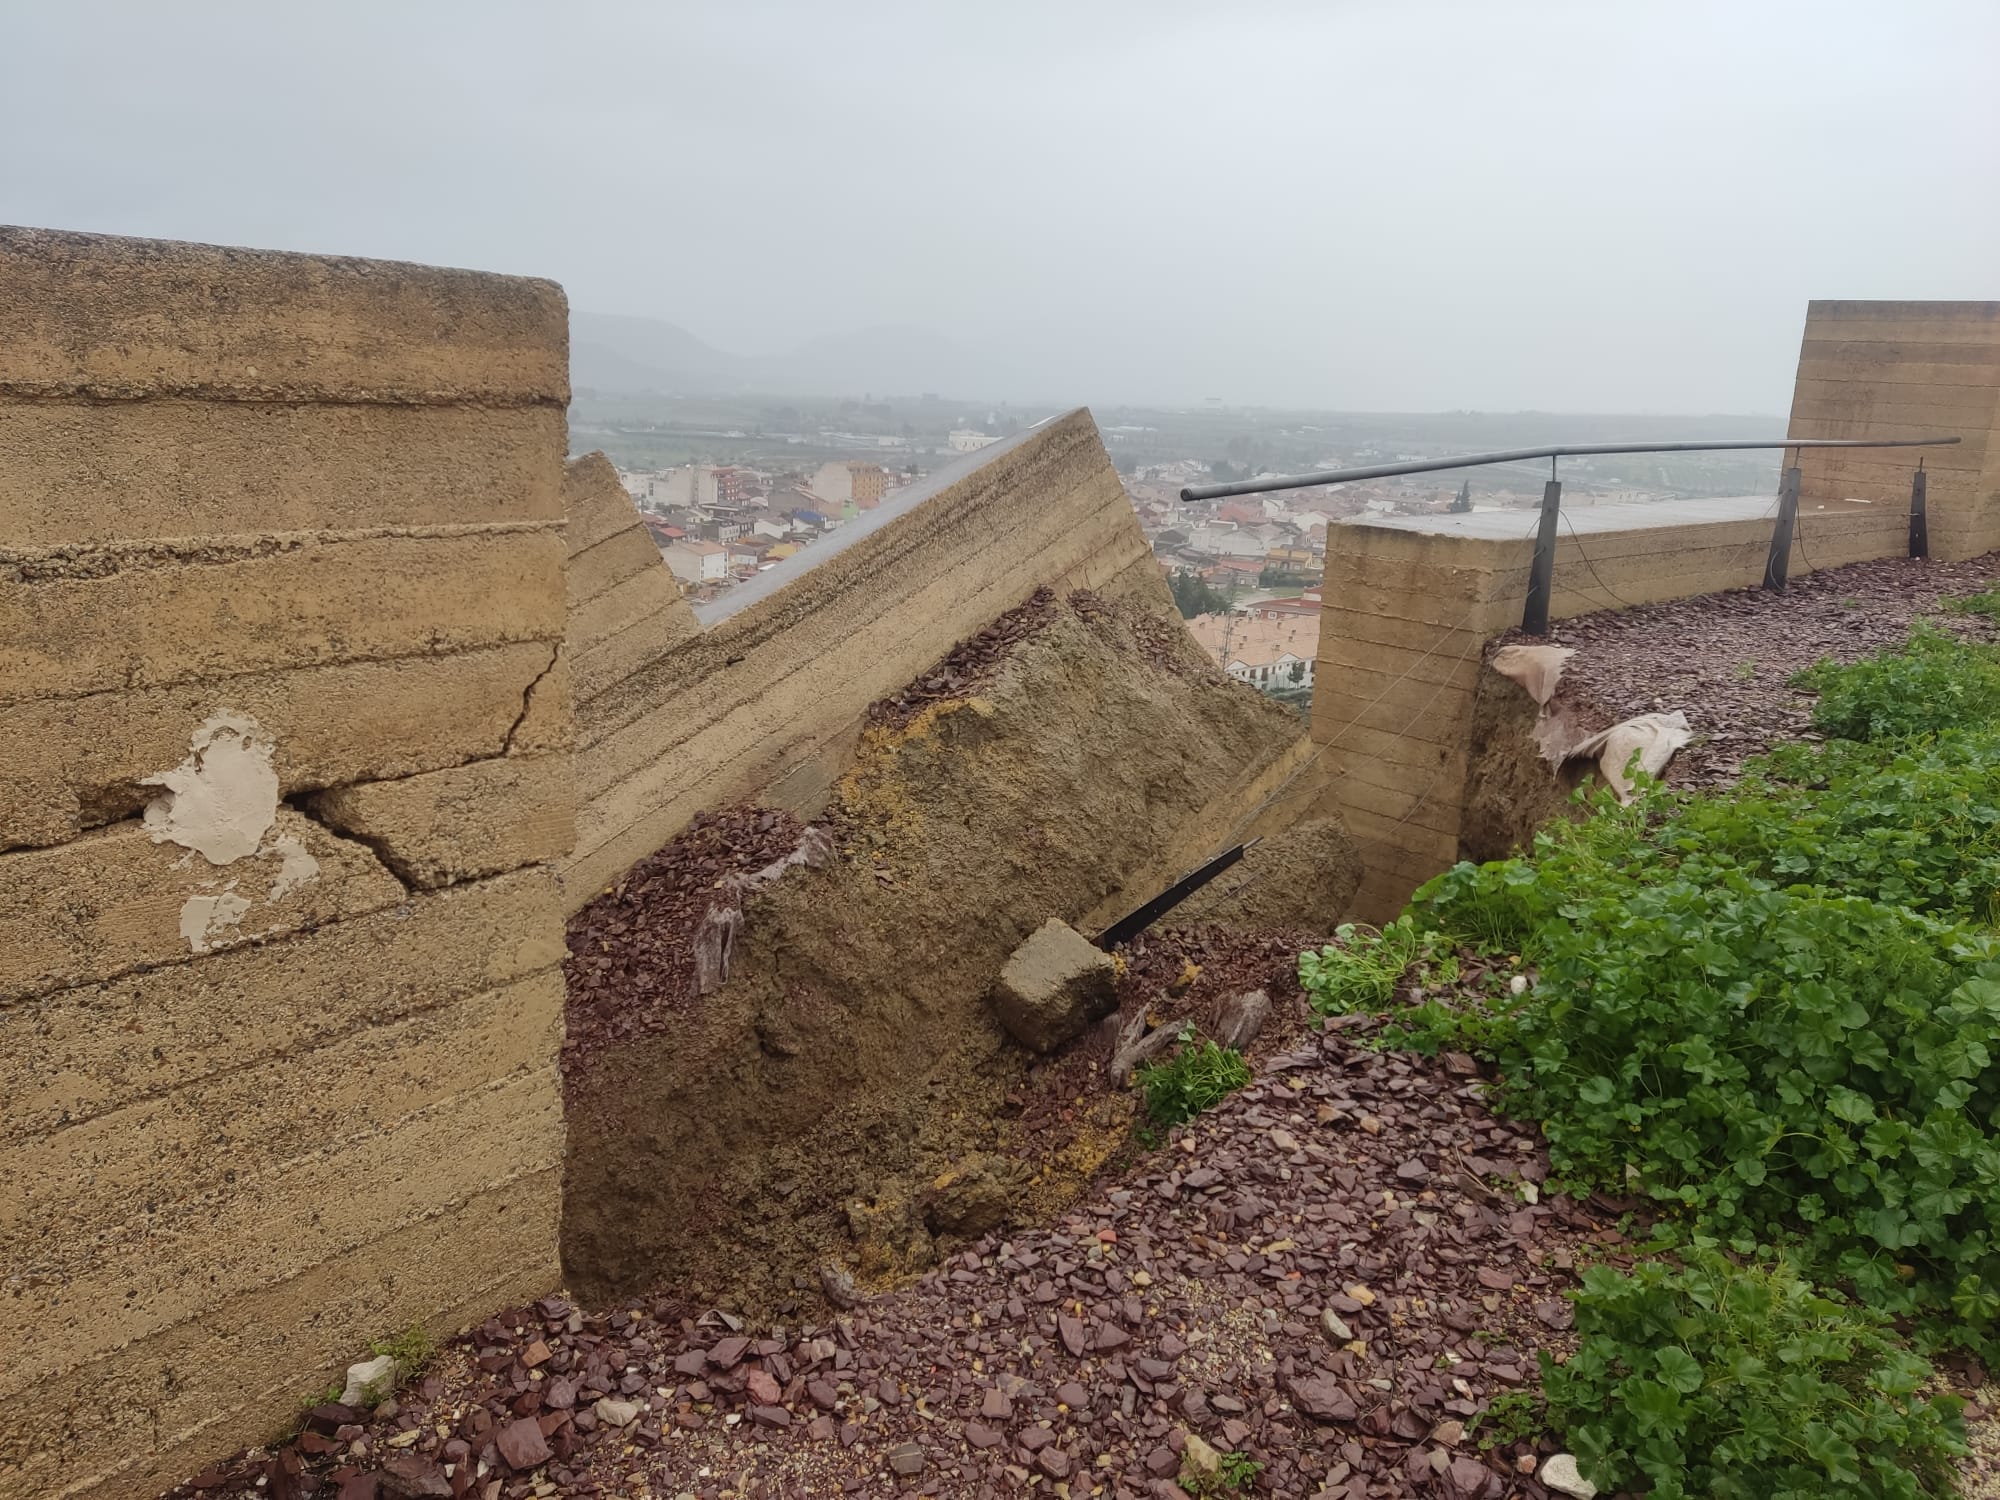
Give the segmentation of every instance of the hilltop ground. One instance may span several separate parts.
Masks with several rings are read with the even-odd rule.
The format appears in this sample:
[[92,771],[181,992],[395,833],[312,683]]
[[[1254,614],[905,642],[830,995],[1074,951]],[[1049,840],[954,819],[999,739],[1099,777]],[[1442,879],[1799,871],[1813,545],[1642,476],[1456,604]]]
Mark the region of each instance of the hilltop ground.
[[[1541,1192],[1548,1161],[1533,1129],[1490,1114],[1477,1064],[1461,1053],[1428,1058],[1372,1050],[1361,1017],[1313,1028],[1289,967],[1303,935],[1148,935],[1131,949],[1120,1000],[1168,1016],[1200,1014],[1231,986],[1267,985],[1278,1005],[1252,1056],[1256,1079],[1205,1116],[1112,1155],[1076,1201],[1039,1225],[974,1237],[920,1277],[837,1311],[812,1303],[771,1324],[679,1300],[674,1288],[587,1309],[560,1297],[502,1314],[439,1353],[421,1375],[373,1413],[319,1406],[292,1443],[241,1455],[176,1491],[175,1496],[566,1496],[779,1497],[841,1494],[1179,1496],[1202,1488],[1187,1455],[1191,1436],[1241,1460],[1244,1491],[1285,1497],[1546,1496],[1537,1474],[1553,1444],[1476,1419],[1535,1383],[1534,1351],[1564,1348],[1577,1263],[1625,1263],[1618,1204]],[[1729,595],[1563,623],[1555,639],[1578,648],[1569,690],[1607,714],[1685,706],[1700,735],[1674,776],[1695,785],[1727,780],[1745,755],[1803,732],[1808,702],[1785,679],[1819,655],[1851,660],[1901,638],[1911,617],[2000,575],[2000,559],[1946,568],[1881,562],[1799,580],[1787,596]],[[1058,1132],[1118,1092],[1102,1074],[1101,1038],[1037,1068],[1012,1102],[1024,1122]],[[1962,1362],[1947,1373],[1974,1387],[1984,1373]],[[1973,1405],[1975,1451],[1994,1446]],[[1957,615],[1959,628],[1986,635],[1989,621]]]

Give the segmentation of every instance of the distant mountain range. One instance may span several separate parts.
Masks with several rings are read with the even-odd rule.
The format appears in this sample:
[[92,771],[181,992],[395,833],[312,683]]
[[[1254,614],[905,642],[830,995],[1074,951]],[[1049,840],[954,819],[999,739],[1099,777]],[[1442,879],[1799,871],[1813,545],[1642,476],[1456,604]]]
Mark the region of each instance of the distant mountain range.
[[810,396],[912,396],[925,393],[983,398],[1018,394],[1018,380],[1003,362],[965,348],[927,328],[899,325],[878,326],[809,340],[784,355],[762,357],[742,356],[719,350],[677,325],[654,319],[573,311],[571,315],[571,379],[576,391],[612,395],[686,395],[755,394]]

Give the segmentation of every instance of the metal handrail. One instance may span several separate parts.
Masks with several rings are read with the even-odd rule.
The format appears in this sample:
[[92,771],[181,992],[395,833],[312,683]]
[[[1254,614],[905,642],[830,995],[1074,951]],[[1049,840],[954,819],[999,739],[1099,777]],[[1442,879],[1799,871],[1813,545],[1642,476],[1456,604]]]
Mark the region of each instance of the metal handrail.
[[1494,452],[1289,476],[1184,487],[1179,496],[1187,502],[1396,476],[1545,458],[1572,456],[1806,448],[1891,448],[1953,445],[1962,441],[1957,435],[1943,438],[1883,440],[1789,439],[1768,441],[1668,442],[1631,445],[1615,444],[1562,445]]

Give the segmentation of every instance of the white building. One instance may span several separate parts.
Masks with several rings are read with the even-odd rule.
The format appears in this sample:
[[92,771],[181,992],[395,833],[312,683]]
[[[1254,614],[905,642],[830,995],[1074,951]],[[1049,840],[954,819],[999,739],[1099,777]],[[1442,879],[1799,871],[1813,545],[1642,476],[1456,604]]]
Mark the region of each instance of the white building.
[[662,556],[675,576],[684,582],[695,585],[723,580],[727,575],[727,550],[719,544],[697,539],[688,539],[672,543],[660,549]]
[[970,429],[955,429],[950,432],[948,438],[949,450],[956,453],[969,453],[995,442],[996,438],[982,431]]
[[1189,545],[1193,550],[1211,556],[1262,559],[1270,548],[1268,542],[1250,532],[1231,525],[1203,524],[1189,530]]
[[1318,639],[1317,612],[1265,612],[1254,609],[1248,612],[1198,616],[1186,622],[1190,632],[1230,676],[1267,693],[1294,692],[1310,688],[1314,679],[1314,660]]

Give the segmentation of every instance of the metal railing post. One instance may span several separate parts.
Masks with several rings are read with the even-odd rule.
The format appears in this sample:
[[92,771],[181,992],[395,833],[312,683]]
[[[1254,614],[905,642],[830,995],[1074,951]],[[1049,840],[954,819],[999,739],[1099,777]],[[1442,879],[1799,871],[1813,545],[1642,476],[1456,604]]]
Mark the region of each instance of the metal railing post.
[[1561,490],[1560,481],[1551,476],[1545,487],[1523,618],[1523,632],[1534,635],[1546,635],[1548,631]]
[[1783,471],[1777,521],[1773,533],[1763,586],[1767,590],[1781,592],[1787,587],[1790,553],[1792,549],[1797,517],[1801,478],[1801,468],[1794,464]]
[[1927,506],[1927,478],[1921,459],[1913,477],[1909,523],[1909,556],[1913,558],[1928,558]]

